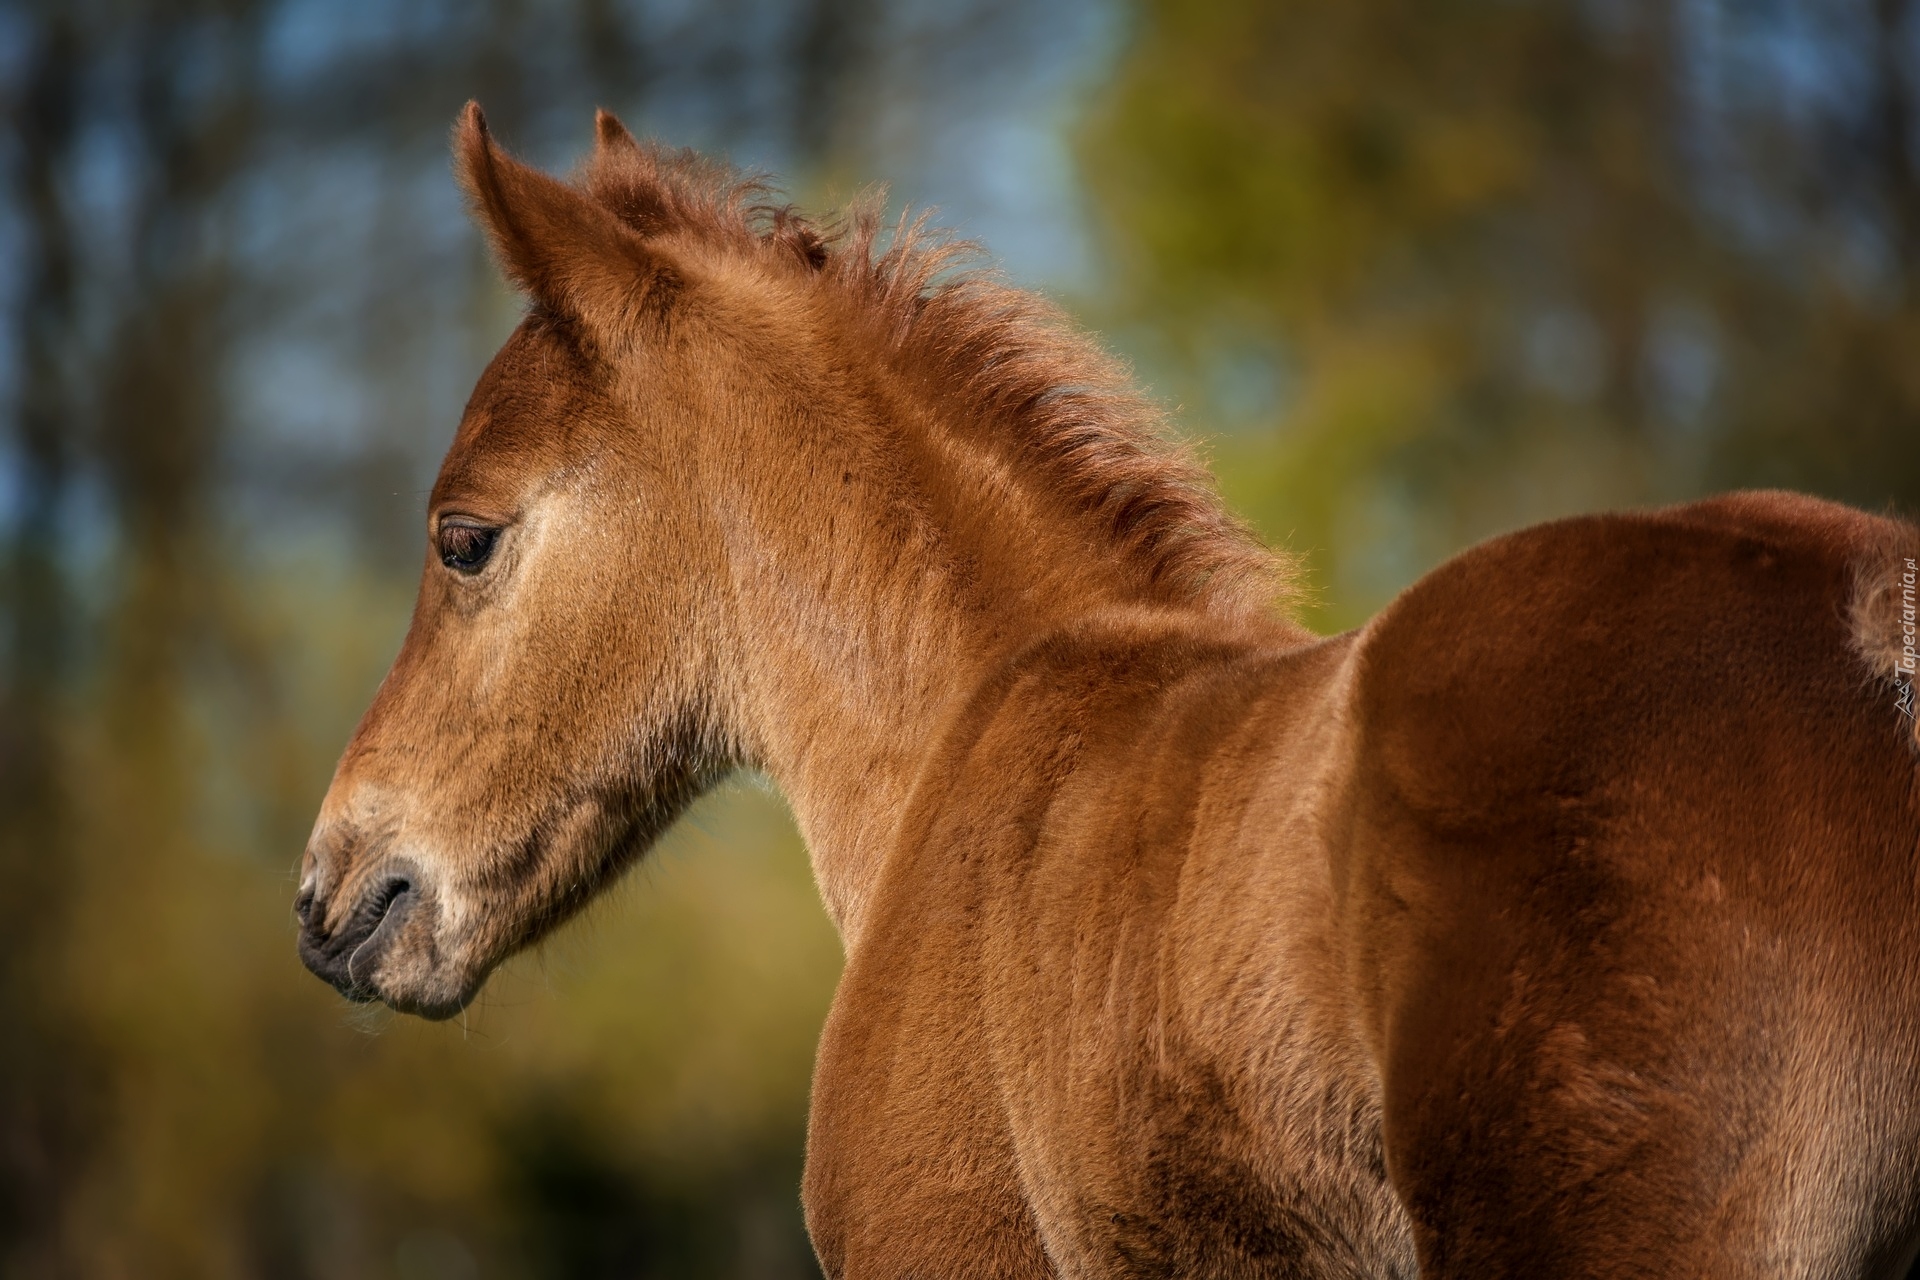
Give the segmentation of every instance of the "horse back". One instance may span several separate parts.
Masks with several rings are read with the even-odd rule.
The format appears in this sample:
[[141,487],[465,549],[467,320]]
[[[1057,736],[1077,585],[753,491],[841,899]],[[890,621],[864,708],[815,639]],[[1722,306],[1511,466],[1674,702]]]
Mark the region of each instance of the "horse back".
[[1810,499],[1759,493],[1658,512],[1574,519],[1508,536],[1466,553],[1417,584],[1365,630],[1356,651],[1353,772],[1333,864],[1361,1025],[1381,1074],[1388,1173],[1414,1224],[1423,1275],[1898,1275],[1912,1258],[1920,1156],[1920,983],[1920,862],[1912,725],[1863,625],[1862,586],[1916,552],[1911,528]]

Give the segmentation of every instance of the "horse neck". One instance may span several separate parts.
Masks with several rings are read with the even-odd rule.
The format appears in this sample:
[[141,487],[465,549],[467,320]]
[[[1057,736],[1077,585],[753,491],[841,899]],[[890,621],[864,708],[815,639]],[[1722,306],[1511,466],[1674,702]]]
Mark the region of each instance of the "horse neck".
[[1124,572],[1089,555],[1084,531],[1054,525],[1014,489],[993,457],[953,443],[981,433],[941,431],[941,405],[923,402],[902,382],[886,381],[849,403],[808,395],[815,454],[767,467],[726,538],[735,587],[736,653],[743,655],[738,704],[750,752],[785,791],[801,830],[824,901],[849,950],[856,944],[868,897],[887,855],[898,844],[911,793],[948,721],[991,674],[1039,634],[1125,598]]

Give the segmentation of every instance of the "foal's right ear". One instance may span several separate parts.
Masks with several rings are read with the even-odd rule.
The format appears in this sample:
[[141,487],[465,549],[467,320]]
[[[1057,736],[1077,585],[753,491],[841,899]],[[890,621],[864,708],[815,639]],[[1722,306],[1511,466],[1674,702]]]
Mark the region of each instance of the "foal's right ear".
[[457,175],[489,237],[502,269],[516,284],[548,308],[598,327],[623,331],[676,282],[672,271],[614,214],[585,193],[510,157],[494,143],[478,103],[469,102],[455,126],[453,142]]
[[596,151],[602,155],[618,152],[638,152],[638,144],[622,122],[611,112],[602,108],[597,110],[595,119]]

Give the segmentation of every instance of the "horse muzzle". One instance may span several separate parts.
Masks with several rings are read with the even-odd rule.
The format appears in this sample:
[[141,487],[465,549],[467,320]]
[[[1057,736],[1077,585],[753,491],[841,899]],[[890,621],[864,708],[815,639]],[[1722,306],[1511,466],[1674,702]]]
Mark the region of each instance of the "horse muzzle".
[[349,999],[364,1003],[382,1001],[398,1010],[437,1019],[453,1015],[468,1002],[464,984],[450,984],[435,935],[440,906],[430,881],[410,861],[384,859],[376,869],[340,887],[353,895],[344,910],[332,902],[319,874],[309,876],[294,904],[300,927],[297,951],[306,967]]

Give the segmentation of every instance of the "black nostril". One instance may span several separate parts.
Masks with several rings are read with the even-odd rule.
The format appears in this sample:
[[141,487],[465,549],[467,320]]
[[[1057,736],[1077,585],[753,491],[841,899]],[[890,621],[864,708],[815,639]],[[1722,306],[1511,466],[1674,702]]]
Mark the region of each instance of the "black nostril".
[[378,992],[370,983],[386,955],[393,947],[411,945],[403,937],[425,897],[421,876],[406,862],[388,863],[356,885],[350,879],[336,885],[328,897],[319,896],[314,886],[303,886],[295,901],[295,910],[301,921],[297,950],[304,965],[349,998],[362,1001],[377,998]]
[[396,900],[412,888],[411,881],[403,877],[394,877],[387,880],[379,892],[373,905],[372,918],[376,923],[383,919]]

